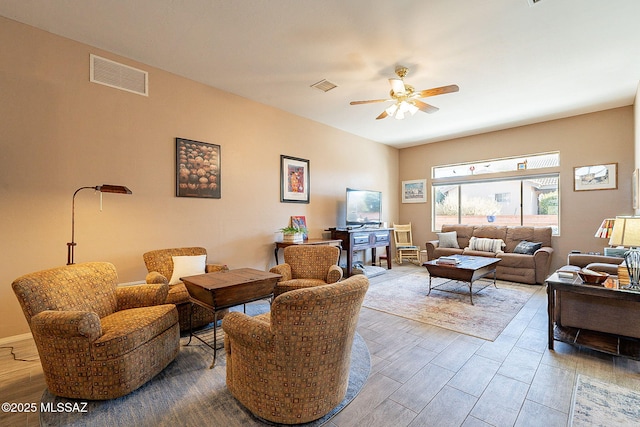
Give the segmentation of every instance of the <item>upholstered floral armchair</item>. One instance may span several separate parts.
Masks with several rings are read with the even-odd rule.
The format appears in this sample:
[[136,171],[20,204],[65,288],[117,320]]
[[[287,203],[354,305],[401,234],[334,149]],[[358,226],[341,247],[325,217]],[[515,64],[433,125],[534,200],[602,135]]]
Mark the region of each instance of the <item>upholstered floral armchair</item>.
[[288,291],[298,289],[335,283],[341,280],[343,276],[343,271],[337,264],[340,251],[338,247],[325,245],[294,245],[284,248],[284,264],[280,264],[275,266],[269,270],[273,273],[280,274],[282,277],[274,289],[274,297]]
[[255,415],[274,423],[291,424],[305,423],[323,417],[342,401],[347,390],[352,343],[362,302],[369,285],[368,279],[363,275],[355,275],[339,283],[289,291],[275,298],[270,312],[254,317],[238,312],[231,312],[224,319],[222,325],[225,335],[227,386],[233,396]]
[[37,347],[47,385],[51,393],[62,397],[93,400],[105,400],[123,396],[138,388],[164,369],[179,353],[179,335],[178,314],[174,304],[164,304],[168,290],[168,285],[146,285],[117,287],[117,273],[113,264],[102,262],[91,262],[55,268],[28,274],[15,280],[12,287],[20,303]]
[[[191,305],[189,301],[189,294],[184,284],[180,281],[181,277],[218,271],[229,270],[226,265],[206,263],[207,252],[205,248],[199,247],[184,247],[182,248],[175,248],[155,250],[142,254],[148,272],[146,279],[146,283],[164,283],[170,285],[166,303],[175,304],[178,310],[181,331],[188,331],[190,327],[190,317]],[[193,328],[201,327],[213,322],[214,318],[213,312],[197,305],[193,305]],[[219,311],[218,319],[223,318],[226,311]]]

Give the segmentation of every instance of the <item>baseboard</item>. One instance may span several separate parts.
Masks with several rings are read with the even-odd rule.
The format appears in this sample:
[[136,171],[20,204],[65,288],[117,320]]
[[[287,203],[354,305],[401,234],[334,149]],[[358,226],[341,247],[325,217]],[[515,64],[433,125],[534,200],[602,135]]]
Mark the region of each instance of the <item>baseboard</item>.
[[23,334],[0,338],[0,346],[5,346],[13,344],[13,343],[25,340],[33,339],[32,335],[29,331],[29,333],[25,333]]

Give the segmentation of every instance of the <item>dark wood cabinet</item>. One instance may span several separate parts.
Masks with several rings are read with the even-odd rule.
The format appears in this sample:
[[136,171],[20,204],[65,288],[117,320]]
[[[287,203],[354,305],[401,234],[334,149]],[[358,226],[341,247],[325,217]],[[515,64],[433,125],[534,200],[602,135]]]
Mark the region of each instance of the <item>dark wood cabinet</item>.
[[376,257],[376,249],[379,247],[386,247],[387,268],[391,269],[391,228],[362,229],[364,228],[349,229],[331,228],[331,239],[338,239],[342,241],[342,248],[347,252],[347,266],[346,277],[352,276],[353,256],[354,251],[371,249],[372,253],[372,265],[375,265]]

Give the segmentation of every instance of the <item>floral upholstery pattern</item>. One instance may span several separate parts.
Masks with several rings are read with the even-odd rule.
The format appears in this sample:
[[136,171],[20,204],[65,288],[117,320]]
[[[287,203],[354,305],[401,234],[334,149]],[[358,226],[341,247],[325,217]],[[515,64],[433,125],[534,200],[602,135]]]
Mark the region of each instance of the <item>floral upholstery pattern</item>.
[[[168,284],[173,274],[173,256],[186,256],[207,255],[206,249],[201,247],[185,247],[181,248],[175,248],[155,250],[143,254],[143,258],[148,272],[146,279],[146,283],[163,283]],[[170,285],[166,303],[176,304],[179,314],[180,331],[188,331],[190,326],[190,319],[191,305],[189,302],[189,294],[184,284],[180,282],[174,285]],[[196,328],[206,325],[214,321],[214,316],[212,312],[200,306],[195,305],[193,308],[193,327]],[[207,264],[205,272],[211,272],[228,270],[227,265],[215,264]],[[218,319],[224,318],[225,310],[218,312]]]
[[343,276],[343,271],[337,264],[340,251],[338,247],[325,245],[294,245],[288,246],[284,249],[284,264],[280,264],[271,268],[270,272],[282,275],[274,290],[274,297],[288,291],[310,287],[335,283],[341,280]]
[[174,304],[165,304],[169,286],[163,284],[117,287],[117,274],[114,265],[104,262],[91,262],[55,268],[24,275],[13,282],[12,286],[31,329],[39,354],[47,385],[51,393],[62,397],[93,400],[102,400],[116,398],[127,394],[141,386],[161,371],[177,356],[179,349],[179,333],[178,314]]
[[223,321],[222,326],[225,332],[225,348],[227,356],[227,386],[233,396],[255,415],[271,422],[286,424],[301,424],[320,418],[329,412],[343,400],[347,389],[352,345],[360,308],[369,285],[368,279],[363,275],[355,275],[339,283],[289,291],[275,298],[270,312],[254,317],[238,312],[229,313]]

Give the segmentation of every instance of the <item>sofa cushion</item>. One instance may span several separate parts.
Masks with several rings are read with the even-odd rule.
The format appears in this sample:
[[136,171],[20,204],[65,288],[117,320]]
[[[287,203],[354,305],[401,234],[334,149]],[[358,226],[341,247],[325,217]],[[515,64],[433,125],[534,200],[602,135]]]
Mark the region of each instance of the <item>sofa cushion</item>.
[[522,254],[533,255],[537,250],[541,248],[542,244],[541,242],[537,242],[537,243],[525,241],[522,241],[514,248],[513,253]]
[[475,237],[476,236],[470,238],[468,250],[475,251],[489,252],[496,253],[501,252],[505,244],[502,239],[483,238]]
[[452,231],[450,232],[446,232],[436,233],[438,237],[439,242],[437,247],[444,248],[454,248],[459,249],[457,238],[457,231]]
[[529,269],[535,269],[535,258],[531,255],[518,254],[505,252],[505,253],[500,254],[501,261],[499,266],[506,267]]
[[501,239],[506,243],[507,233],[507,226],[489,225],[479,225],[474,228],[472,236],[482,238]]
[[516,246],[522,241],[537,242],[541,242],[543,247],[551,247],[551,239],[552,231],[551,227],[542,227],[520,226],[511,226],[513,227],[508,227],[507,232],[505,252],[513,252]]
[[107,360],[114,359],[125,354],[150,341],[170,328],[178,322],[178,313],[173,303],[155,306],[129,309],[116,312],[101,319],[102,336],[92,343],[92,360]]

